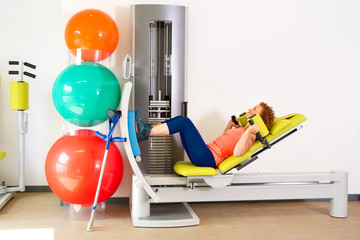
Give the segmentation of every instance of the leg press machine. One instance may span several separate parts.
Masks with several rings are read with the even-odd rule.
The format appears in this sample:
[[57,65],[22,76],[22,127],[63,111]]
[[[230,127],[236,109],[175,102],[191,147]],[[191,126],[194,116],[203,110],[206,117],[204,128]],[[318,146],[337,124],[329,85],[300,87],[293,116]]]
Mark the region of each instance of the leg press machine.
[[[134,124],[135,120],[128,108],[132,86],[132,82],[126,82],[124,86],[120,106],[122,114],[120,121],[121,135],[129,140],[123,144],[133,172],[132,181],[132,192],[130,204],[133,225],[137,227],[176,227],[198,225],[200,221],[187,202],[245,201],[262,200],[319,199],[330,199],[330,216],[338,218],[347,217],[348,188],[348,173],[344,171],[316,172],[259,173],[242,173],[237,171],[258,158],[258,154],[267,149],[261,142],[257,141],[244,156],[238,157],[232,156],[224,160],[216,169],[208,167],[197,167],[186,161],[177,162],[174,167],[176,174],[157,175],[143,174],[137,163],[142,159],[139,155]],[[272,146],[302,128],[301,124],[307,118],[300,114],[290,114],[276,119],[267,139]]]

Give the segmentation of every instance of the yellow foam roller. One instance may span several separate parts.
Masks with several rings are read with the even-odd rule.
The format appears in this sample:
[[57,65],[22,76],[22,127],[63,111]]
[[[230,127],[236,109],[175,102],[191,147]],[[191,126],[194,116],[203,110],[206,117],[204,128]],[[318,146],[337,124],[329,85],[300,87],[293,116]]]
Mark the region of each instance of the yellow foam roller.
[[245,112],[241,114],[240,114],[238,118],[238,122],[239,121],[241,126],[244,127],[245,127],[248,122],[247,118],[246,117],[247,113]]
[[29,107],[29,84],[26,82],[11,82],[10,85],[10,109],[13,110],[27,110]]
[[259,126],[260,130],[259,131],[261,135],[261,136],[265,137],[269,134],[269,130],[267,128],[260,115],[258,114],[257,114],[254,116],[250,118]]

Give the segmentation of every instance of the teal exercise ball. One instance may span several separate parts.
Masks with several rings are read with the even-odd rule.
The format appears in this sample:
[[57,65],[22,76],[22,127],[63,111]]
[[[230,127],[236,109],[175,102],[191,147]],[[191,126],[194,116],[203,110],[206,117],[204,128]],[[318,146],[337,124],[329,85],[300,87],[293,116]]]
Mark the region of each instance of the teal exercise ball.
[[83,62],[79,65],[71,65],[62,71],[57,78],[53,86],[52,97],[55,108],[64,119],[75,125],[83,127],[90,127],[102,123],[108,119],[107,112],[108,108],[117,109],[121,96],[121,91],[119,83],[115,75],[107,68],[98,63],[90,62]]

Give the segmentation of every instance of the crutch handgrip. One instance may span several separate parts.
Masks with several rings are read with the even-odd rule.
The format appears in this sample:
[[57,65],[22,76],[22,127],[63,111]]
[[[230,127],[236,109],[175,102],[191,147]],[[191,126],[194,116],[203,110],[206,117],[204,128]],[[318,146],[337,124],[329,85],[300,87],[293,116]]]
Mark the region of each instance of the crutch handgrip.
[[105,141],[107,140],[107,136],[103,134],[101,134],[98,130],[97,132],[96,130],[95,135]]
[[112,142],[126,142],[126,138],[118,137],[114,137],[113,139],[112,137]]

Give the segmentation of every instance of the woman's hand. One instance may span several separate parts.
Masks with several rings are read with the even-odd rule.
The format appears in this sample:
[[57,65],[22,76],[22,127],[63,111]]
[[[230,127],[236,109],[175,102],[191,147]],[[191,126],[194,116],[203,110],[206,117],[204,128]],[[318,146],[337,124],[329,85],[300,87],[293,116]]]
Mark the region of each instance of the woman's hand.
[[252,134],[256,135],[257,131],[258,133],[260,129],[256,123],[255,124],[248,127],[247,130],[250,134]]
[[225,131],[234,127],[240,127],[240,125],[239,124],[235,124],[231,118],[228,122],[227,127],[226,125]]

